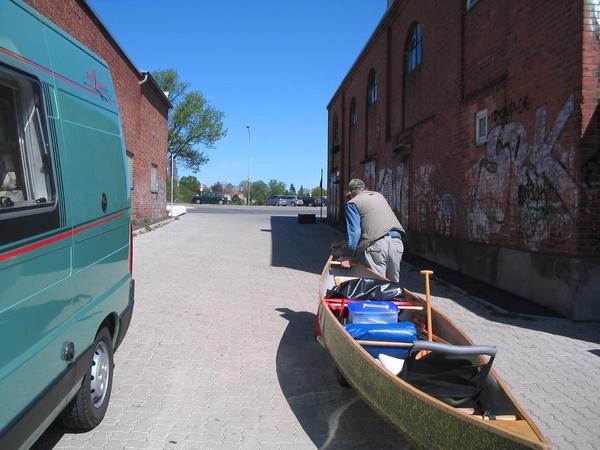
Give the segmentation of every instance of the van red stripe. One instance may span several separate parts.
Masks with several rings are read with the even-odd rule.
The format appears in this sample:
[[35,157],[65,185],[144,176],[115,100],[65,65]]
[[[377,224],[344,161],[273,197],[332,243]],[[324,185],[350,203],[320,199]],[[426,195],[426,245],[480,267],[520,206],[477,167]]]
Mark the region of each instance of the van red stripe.
[[99,93],[75,82],[60,75],[52,71],[29,60],[4,48],[0,47],[0,53],[3,53],[20,61],[38,69],[75,87],[95,96],[99,97],[101,95]]
[[34,243],[20,248],[11,252],[0,255],[0,262],[4,261],[48,245],[73,236],[96,226],[106,223],[124,215],[125,215],[125,211],[87,225],[77,228],[43,240]]

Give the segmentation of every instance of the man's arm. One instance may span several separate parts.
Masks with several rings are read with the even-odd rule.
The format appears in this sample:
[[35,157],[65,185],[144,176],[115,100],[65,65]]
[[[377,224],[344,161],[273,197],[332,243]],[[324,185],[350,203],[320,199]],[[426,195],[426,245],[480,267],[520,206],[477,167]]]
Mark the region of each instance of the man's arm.
[[346,214],[347,236],[346,243],[347,251],[349,255],[353,256],[357,246],[360,240],[361,234],[361,224],[360,215],[357,206],[353,203],[346,203]]

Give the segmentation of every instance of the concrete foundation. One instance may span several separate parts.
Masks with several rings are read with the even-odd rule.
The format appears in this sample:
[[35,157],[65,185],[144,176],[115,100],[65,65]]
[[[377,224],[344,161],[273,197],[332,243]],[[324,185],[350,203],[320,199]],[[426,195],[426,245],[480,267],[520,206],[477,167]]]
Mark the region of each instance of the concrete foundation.
[[410,252],[514,294],[521,296],[555,311],[568,318],[576,320],[600,320],[600,258],[584,257],[570,257],[528,252],[470,241],[456,239],[430,234],[410,232],[407,235],[407,247]]

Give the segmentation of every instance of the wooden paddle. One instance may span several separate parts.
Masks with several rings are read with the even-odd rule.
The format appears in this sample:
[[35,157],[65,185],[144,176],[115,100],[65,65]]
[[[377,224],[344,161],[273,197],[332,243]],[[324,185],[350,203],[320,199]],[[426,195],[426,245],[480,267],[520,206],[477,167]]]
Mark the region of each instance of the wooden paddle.
[[430,270],[423,270],[419,272],[425,276],[426,300],[427,327],[428,339],[431,343],[433,341],[432,318],[431,308],[430,285],[430,276],[434,272]]
[[[430,270],[423,270],[419,272],[425,276],[426,300],[426,309],[427,327],[428,341],[433,343],[432,317],[431,307],[430,288],[430,276],[434,272]],[[427,351],[420,351],[414,358],[418,360],[426,356],[431,352]]]

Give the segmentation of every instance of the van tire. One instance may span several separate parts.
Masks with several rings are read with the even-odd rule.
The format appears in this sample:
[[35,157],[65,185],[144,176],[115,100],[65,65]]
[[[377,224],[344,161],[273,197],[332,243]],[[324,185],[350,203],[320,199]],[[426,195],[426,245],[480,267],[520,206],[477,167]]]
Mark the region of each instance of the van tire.
[[[88,431],[100,424],[103,419],[107,409],[111,393],[114,367],[112,342],[110,334],[107,328],[103,328],[97,335],[93,345],[94,351],[88,363],[88,367],[80,388],[76,395],[61,414],[61,422],[68,428],[75,430]],[[102,387],[102,398],[94,398],[92,393],[94,377],[107,380],[96,388]]]

